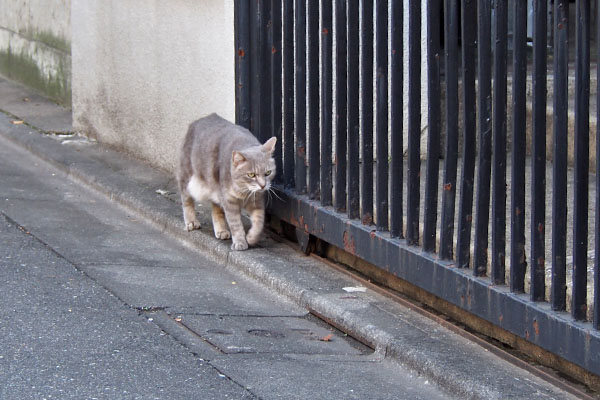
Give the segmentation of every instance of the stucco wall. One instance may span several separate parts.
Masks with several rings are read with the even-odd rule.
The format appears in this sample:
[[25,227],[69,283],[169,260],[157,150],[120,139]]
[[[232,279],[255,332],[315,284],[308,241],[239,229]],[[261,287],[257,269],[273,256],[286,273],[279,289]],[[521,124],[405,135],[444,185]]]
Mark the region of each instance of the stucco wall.
[[0,0],[0,74],[14,80],[19,81],[39,91],[65,105],[69,106],[71,101],[71,57],[70,53],[71,31],[71,21],[70,16],[71,0]]
[[75,128],[85,134],[133,154],[167,170],[175,170],[179,144],[190,122],[214,111],[227,119],[234,121],[234,45],[233,0],[87,0],[72,2],[73,114]]

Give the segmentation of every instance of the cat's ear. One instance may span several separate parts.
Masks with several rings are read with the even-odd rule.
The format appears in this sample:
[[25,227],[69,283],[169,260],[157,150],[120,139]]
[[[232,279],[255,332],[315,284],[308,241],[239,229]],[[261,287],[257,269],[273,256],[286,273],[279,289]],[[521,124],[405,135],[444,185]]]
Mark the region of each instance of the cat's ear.
[[262,145],[262,149],[264,152],[268,152],[273,153],[275,149],[275,146],[277,139],[276,137],[273,137],[268,140]]
[[246,159],[244,155],[240,152],[236,151],[233,151],[232,154],[232,162],[233,166],[237,168],[240,164],[246,161]]

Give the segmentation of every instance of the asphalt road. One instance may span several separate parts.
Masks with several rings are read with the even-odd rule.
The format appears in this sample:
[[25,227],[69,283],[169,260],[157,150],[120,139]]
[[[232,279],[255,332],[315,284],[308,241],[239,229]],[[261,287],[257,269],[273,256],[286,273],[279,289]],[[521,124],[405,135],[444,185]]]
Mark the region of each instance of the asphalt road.
[[115,203],[80,186],[27,152],[0,138],[0,369],[0,399],[164,399],[425,399],[450,398],[448,394],[410,370],[390,361],[317,319],[284,298],[267,290],[240,274],[214,262],[141,220],[128,214]]

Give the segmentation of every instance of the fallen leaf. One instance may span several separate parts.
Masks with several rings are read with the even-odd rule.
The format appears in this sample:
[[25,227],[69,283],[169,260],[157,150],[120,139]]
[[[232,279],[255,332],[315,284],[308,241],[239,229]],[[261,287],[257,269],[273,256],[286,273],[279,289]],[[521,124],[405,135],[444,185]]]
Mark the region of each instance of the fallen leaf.
[[167,190],[161,189],[157,189],[155,192],[160,195],[161,195],[165,196],[170,194],[171,193]]
[[175,321],[180,322],[182,321],[182,318],[181,317],[177,317],[176,319],[175,317]]
[[320,341],[329,342],[333,338],[333,334],[330,334],[320,339]]
[[362,286],[358,286],[354,287],[344,287],[343,290],[349,293],[358,292],[366,292],[367,288]]
[[14,125],[20,125],[24,123],[24,121],[20,120],[13,120],[10,122]]

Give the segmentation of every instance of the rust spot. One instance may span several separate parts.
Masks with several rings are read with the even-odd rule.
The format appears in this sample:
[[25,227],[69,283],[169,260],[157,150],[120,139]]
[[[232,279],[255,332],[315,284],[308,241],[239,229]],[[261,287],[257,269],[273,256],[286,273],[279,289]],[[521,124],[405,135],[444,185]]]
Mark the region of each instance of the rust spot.
[[467,222],[472,222],[472,215],[467,215],[466,218]]
[[558,25],[558,29],[561,30],[564,28],[564,24],[563,23],[559,23]]
[[326,36],[329,32],[328,28],[323,28],[322,32],[323,32]]
[[371,239],[375,239],[376,235],[376,231],[371,231],[370,233],[370,237]]
[[536,319],[535,321],[534,319],[533,324],[533,325],[536,337],[537,336],[539,336],[539,325]]
[[444,185],[444,190],[449,191],[452,189],[452,185],[451,183],[447,183],[445,184]]
[[395,49],[394,50],[393,48],[392,53],[394,56],[397,52],[397,50]]
[[308,225],[306,224],[304,224],[304,228],[305,232],[308,232]]
[[544,231],[544,225],[540,223],[537,228],[538,230],[538,232],[543,233]]
[[300,226],[301,227],[306,225],[304,219],[303,215],[302,217],[301,215],[298,220],[298,226]]
[[361,219],[361,223],[364,225],[371,225],[373,222],[373,217],[370,213],[365,213],[362,217]]
[[306,148],[303,146],[301,146],[297,148],[297,152],[300,158],[301,157],[302,159],[306,159]]
[[299,226],[299,221],[295,218],[296,217],[292,214],[290,218],[290,222],[295,226]]
[[525,334],[526,339],[529,339],[530,337],[529,331],[527,330],[526,329]]
[[271,52],[272,50],[272,54],[275,54],[277,51],[276,47],[273,46]]
[[245,52],[243,48],[240,48],[238,51],[238,55],[239,57],[243,57],[245,56]]
[[543,267],[545,263],[545,258],[543,257],[538,257],[537,262],[538,266],[542,266]]
[[344,250],[348,252],[353,255],[355,255],[356,250],[355,249],[355,242],[354,238],[349,235],[347,231],[344,231],[343,236]]
[[503,315],[500,315],[499,318],[499,322],[502,323],[503,319]]
[[521,215],[522,212],[520,208],[518,207],[516,207],[515,210],[515,212],[517,216]]

